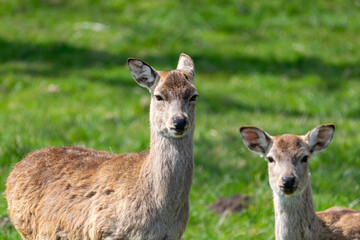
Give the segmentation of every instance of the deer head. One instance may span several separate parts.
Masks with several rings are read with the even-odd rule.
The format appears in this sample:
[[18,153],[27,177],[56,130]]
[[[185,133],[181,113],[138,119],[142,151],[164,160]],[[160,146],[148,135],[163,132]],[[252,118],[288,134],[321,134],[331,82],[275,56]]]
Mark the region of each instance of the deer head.
[[150,116],[151,131],[156,131],[167,137],[174,137],[176,138],[185,136],[189,132],[193,132],[195,125],[195,102],[198,95],[194,85],[194,76],[195,72],[194,68],[194,64],[191,58],[188,55],[181,53],[176,70],[164,71],[157,71],[148,64],[140,60],[131,58],[127,60],[130,68],[132,76],[139,85],[147,88],[151,93]]
[[324,124],[313,129],[306,134],[301,136],[289,134],[280,135],[275,137],[271,136],[261,129],[249,126],[244,126],[240,128],[240,133],[244,142],[248,149],[261,155],[264,156],[268,163],[269,180],[272,190],[280,196],[295,196],[302,193],[310,183],[309,174],[308,161],[311,156],[317,152],[324,150],[330,143],[333,137],[335,126],[332,124]]

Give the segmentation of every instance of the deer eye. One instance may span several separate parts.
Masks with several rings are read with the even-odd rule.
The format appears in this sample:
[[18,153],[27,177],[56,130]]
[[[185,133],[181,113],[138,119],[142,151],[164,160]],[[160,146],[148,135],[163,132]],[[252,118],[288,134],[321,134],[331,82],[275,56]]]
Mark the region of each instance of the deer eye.
[[301,160],[302,163],[307,163],[309,158],[309,156],[305,155],[307,156],[303,156]]
[[269,163],[273,163],[274,161],[275,160],[271,157],[266,157],[266,159]]
[[162,96],[158,95],[155,95],[156,100],[159,101],[163,101],[164,100]]
[[194,95],[190,98],[190,102],[195,102],[197,97],[198,97],[198,95]]

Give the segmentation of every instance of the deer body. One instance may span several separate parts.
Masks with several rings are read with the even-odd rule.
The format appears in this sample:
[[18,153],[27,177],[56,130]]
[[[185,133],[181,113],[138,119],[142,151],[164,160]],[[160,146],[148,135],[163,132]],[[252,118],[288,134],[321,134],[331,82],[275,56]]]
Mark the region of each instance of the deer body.
[[195,99],[197,95],[193,82],[194,71],[191,57],[181,53],[177,70],[158,72],[147,64],[137,59],[129,59],[129,65],[133,76],[136,81],[150,90],[152,97],[150,109],[150,125],[151,131],[150,150],[142,153],[115,154],[77,147],[68,147],[50,148],[33,152],[15,166],[8,179],[6,193],[10,218],[24,239],[180,239],[186,227],[189,216],[189,192],[192,184],[193,164],[193,133],[195,125]]
[[275,216],[275,234],[277,240],[341,240],[360,239],[360,211],[337,207],[329,209],[325,211],[316,213],[313,204],[310,182],[310,174],[308,166],[308,160],[313,154],[326,148],[332,139],[335,126],[330,124],[328,125],[322,125],[312,130],[305,135],[301,136],[286,134],[274,137],[271,136],[259,128],[245,126],[239,129],[245,144],[251,151],[258,153],[266,158],[268,162],[268,166],[269,180],[273,193]]

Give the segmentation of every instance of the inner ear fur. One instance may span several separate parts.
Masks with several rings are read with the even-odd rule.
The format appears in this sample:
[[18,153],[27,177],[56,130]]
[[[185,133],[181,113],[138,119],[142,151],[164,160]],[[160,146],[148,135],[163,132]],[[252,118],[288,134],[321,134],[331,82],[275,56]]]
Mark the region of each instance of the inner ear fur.
[[141,86],[148,88],[149,90],[153,87],[157,80],[159,75],[157,71],[155,69],[145,62],[141,60],[134,58],[129,58],[128,61],[128,65],[130,69],[131,73],[131,74],[136,82]]
[[177,65],[177,69],[180,69],[188,71],[193,77],[195,74],[195,68],[193,60],[192,61],[191,57],[184,53],[181,53],[179,57],[178,63]]
[[332,141],[335,129],[335,125],[333,124],[324,124],[317,127],[316,127],[307,133],[304,137],[305,141],[308,146],[309,150],[311,153],[315,153],[323,150],[327,148],[331,141]]
[[261,155],[259,156],[264,156],[268,150],[269,147],[272,142],[272,137],[264,131],[261,129],[256,127],[250,126],[242,126],[240,129],[240,133],[242,137],[242,139],[244,143],[249,150],[257,153]]

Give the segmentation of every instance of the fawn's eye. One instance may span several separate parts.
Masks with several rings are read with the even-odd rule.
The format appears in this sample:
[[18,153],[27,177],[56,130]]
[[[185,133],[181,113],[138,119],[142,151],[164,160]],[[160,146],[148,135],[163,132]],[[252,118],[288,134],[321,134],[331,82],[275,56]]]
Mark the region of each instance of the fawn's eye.
[[159,101],[163,101],[164,100],[163,97],[162,97],[159,95],[155,95],[156,100]]
[[273,163],[274,161],[275,160],[271,157],[266,157],[266,159],[269,163]]
[[198,97],[198,95],[194,95],[190,98],[190,102],[195,102],[197,97]]
[[302,163],[307,163],[309,158],[309,156],[305,155],[307,156],[303,156],[301,160]]

